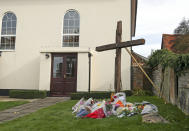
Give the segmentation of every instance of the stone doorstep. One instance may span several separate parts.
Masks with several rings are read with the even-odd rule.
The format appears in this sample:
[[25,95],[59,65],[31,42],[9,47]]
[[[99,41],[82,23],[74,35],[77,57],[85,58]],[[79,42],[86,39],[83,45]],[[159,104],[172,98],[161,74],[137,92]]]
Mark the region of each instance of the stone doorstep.
[[147,123],[169,123],[169,121],[168,121],[161,116],[157,113],[152,113],[148,114],[144,114],[142,117],[142,122]]

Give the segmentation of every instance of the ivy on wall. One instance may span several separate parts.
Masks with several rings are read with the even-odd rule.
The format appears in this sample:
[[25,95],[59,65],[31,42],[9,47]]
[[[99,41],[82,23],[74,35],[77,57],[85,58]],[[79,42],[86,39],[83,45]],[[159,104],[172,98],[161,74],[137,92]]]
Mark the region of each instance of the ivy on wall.
[[176,54],[172,52],[167,50],[168,49],[164,49],[160,50],[157,50],[153,53],[152,54],[149,58],[149,61],[146,63],[152,68],[153,68],[157,66],[157,65],[161,65],[163,69],[163,71],[166,67],[170,67],[174,69],[176,74],[179,76],[184,73],[184,71],[189,69],[189,53],[187,54]]

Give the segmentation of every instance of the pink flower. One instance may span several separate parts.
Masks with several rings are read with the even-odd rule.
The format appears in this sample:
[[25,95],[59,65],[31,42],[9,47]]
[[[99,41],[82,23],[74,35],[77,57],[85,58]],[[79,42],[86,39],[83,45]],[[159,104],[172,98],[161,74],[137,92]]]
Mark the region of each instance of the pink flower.
[[131,111],[132,109],[132,107],[127,108]]

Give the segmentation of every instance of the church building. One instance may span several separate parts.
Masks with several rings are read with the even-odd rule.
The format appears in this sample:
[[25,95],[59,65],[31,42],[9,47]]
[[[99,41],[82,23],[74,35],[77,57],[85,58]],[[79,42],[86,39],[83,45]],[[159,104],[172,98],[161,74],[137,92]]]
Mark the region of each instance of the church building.
[[[63,96],[68,95],[73,92],[84,92],[89,90],[94,91],[107,91],[114,90],[115,50],[113,50],[102,52],[96,52],[95,48],[102,45],[115,43],[115,37],[117,21],[122,20],[122,41],[130,41],[135,34],[137,4],[137,0],[0,0],[0,73],[0,95],[5,94],[11,89],[44,90],[49,91],[51,96]],[[123,49],[121,59],[121,76],[122,90],[130,90],[131,82],[131,59],[128,53]]]

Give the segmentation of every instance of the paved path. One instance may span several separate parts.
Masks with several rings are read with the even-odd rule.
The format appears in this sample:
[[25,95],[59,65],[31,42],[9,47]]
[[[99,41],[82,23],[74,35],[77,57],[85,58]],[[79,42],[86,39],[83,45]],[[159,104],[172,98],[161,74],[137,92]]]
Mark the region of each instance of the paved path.
[[32,102],[37,100],[39,99],[21,99],[15,98],[11,98],[8,96],[0,96],[0,102],[4,102],[13,101],[25,101]]
[[6,121],[8,121],[18,118],[36,111],[42,108],[44,108],[55,104],[61,102],[63,102],[70,99],[69,97],[48,97],[44,99],[39,99],[29,103],[23,105],[17,106],[13,108],[8,109],[0,112],[0,123],[2,123]]

